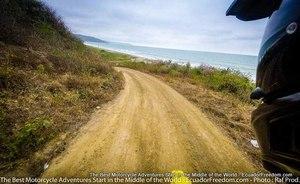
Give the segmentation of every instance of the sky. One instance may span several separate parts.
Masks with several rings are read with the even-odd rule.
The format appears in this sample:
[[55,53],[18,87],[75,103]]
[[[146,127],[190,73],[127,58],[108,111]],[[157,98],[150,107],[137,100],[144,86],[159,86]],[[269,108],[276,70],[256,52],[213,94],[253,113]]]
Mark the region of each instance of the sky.
[[61,17],[72,32],[96,37],[107,41],[122,42],[137,45],[188,50],[194,50],[229,53],[253,55],[257,55],[266,23],[265,19],[249,22],[243,22],[232,16],[225,16],[226,11],[233,0],[41,0],[56,11],[57,15]]

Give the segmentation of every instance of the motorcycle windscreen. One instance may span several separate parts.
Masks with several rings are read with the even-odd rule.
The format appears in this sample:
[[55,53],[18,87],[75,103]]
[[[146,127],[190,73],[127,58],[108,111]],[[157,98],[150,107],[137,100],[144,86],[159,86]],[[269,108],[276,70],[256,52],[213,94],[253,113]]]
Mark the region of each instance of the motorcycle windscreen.
[[260,19],[268,17],[276,10],[278,9],[282,1],[283,0],[235,0],[231,5],[227,11],[226,14],[227,16],[231,15],[235,16],[239,19],[244,21],[248,21]]

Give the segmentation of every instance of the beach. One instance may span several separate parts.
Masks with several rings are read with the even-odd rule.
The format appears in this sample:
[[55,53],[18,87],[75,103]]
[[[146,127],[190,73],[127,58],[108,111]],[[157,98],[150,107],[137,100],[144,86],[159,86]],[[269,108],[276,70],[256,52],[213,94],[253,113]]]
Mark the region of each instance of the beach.
[[184,50],[172,49],[138,46],[129,44],[110,42],[105,43],[93,42],[83,42],[87,45],[111,51],[115,51],[150,60],[169,61],[183,65],[190,63],[191,67],[204,66],[208,66],[217,68],[222,69],[229,69],[241,72],[241,73],[249,78],[253,81],[255,81],[256,76],[257,56],[244,55],[238,54],[234,54],[211,52]]

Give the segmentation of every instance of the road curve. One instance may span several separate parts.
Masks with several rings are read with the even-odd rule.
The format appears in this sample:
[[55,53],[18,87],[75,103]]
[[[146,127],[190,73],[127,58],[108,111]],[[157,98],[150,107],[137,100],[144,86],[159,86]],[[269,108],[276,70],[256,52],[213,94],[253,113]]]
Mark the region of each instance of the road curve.
[[186,99],[169,86],[154,77],[144,73],[129,69],[121,68],[116,68],[123,73],[125,80],[125,85],[124,89],[115,100],[107,104],[100,110],[95,113],[90,121],[81,131],[77,137],[72,142],[65,152],[51,162],[49,168],[44,172],[43,177],[66,176],[87,176],[90,172],[170,172],[174,170],[181,170],[185,172],[253,172],[255,169],[248,159],[239,151],[235,147],[221,132],[218,128],[211,123],[199,110]]

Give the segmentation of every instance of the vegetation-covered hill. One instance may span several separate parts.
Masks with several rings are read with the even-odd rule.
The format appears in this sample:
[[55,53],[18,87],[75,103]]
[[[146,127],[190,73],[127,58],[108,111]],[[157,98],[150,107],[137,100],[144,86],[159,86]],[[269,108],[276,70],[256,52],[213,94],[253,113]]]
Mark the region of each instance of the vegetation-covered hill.
[[86,47],[70,32],[61,20],[52,10],[41,2],[36,0],[0,0],[0,7],[0,173],[5,173],[9,170],[13,170],[21,165],[24,174],[38,175],[46,162],[63,149],[66,140],[85,122],[96,107],[112,99],[122,87],[122,81],[120,76],[109,63],[103,60],[97,51]]
[[106,43],[108,42],[103,40],[90,36],[89,36],[78,34],[74,34],[74,36],[75,36],[79,39],[84,42],[84,41],[91,42],[93,42]]

